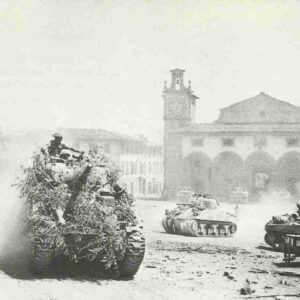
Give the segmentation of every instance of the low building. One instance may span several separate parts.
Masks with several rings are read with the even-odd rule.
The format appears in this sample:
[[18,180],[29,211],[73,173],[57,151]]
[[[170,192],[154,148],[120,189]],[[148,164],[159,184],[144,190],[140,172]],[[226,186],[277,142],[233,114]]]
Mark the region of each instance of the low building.
[[124,152],[120,159],[121,159],[121,164],[122,176],[121,181],[126,185],[129,192],[140,198],[160,198],[161,196],[163,185],[163,166],[162,147],[158,145],[152,144],[144,140],[139,140],[141,141],[126,143],[124,146]]
[[[139,198],[160,199],[163,186],[163,169],[162,146],[150,143],[143,137],[136,138],[126,135],[100,129],[64,128],[60,128],[55,130],[63,135],[63,142],[67,145],[86,152],[86,153],[94,147],[99,146],[103,148],[104,153],[114,161],[120,168],[120,183],[126,186],[128,192]],[[15,141],[15,146],[22,144],[22,149],[26,148],[35,149],[49,142],[54,131],[36,129],[20,135]]]

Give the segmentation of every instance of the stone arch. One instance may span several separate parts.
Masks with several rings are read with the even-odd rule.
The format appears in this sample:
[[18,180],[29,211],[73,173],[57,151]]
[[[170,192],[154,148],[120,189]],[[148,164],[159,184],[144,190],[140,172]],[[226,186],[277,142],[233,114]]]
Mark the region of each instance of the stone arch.
[[291,195],[299,195],[300,193],[300,152],[296,151],[292,151],[284,154],[278,159],[277,166],[277,177],[279,186],[284,188],[289,191]]
[[255,194],[261,191],[268,191],[275,183],[275,175],[274,171],[276,167],[276,161],[269,153],[261,151],[257,151],[250,154],[245,161],[245,172],[247,180],[248,190],[249,188],[250,193]]
[[210,193],[211,177],[211,167],[212,163],[209,157],[205,153],[201,152],[192,152],[186,156],[183,160],[183,181],[185,186],[190,186],[194,192],[199,192]]
[[244,162],[242,158],[236,153],[232,151],[225,151],[217,155],[213,161],[212,170],[212,184],[214,188],[213,194],[219,199],[227,199],[230,195],[231,192],[237,188],[245,189],[245,181]]

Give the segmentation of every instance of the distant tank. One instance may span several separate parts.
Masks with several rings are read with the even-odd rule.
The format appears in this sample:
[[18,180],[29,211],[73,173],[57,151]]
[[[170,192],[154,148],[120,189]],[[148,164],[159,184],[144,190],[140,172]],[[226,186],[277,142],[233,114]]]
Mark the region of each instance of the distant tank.
[[276,249],[280,250],[284,250],[285,238],[285,234],[300,234],[300,205],[297,203],[298,210],[296,213],[279,215],[277,216],[273,216],[272,218],[265,226],[266,233],[264,239],[267,244]]
[[24,177],[18,184],[21,196],[26,201],[28,214],[27,219],[28,228],[26,237],[30,244],[31,252],[31,265],[34,272],[41,274],[48,274],[53,261],[59,257],[64,257],[74,263],[90,263],[99,265],[98,276],[108,271],[118,277],[133,277],[138,270],[143,260],[145,249],[145,243],[141,224],[137,217],[133,207],[134,199],[116,183],[118,176],[118,168],[107,157],[95,150],[84,156],[69,155],[65,150],[57,157],[52,157],[45,151],[34,153],[32,165],[24,169]]
[[231,236],[237,231],[237,209],[233,212],[227,211],[219,206],[216,200],[205,194],[195,194],[190,198],[189,202],[183,203],[177,203],[176,209],[170,210],[166,210],[162,223],[165,230],[168,233],[199,237],[202,236]]

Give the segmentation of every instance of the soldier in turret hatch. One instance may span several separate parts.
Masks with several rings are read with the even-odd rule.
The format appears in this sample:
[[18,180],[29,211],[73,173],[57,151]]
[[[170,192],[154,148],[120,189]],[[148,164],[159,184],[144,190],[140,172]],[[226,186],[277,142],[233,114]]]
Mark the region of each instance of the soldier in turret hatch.
[[62,150],[67,149],[65,150],[70,150],[77,153],[82,154],[82,152],[75,149],[67,146],[62,143],[62,135],[58,133],[54,133],[56,134],[53,134],[54,139],[50,141],[50,143],[47,147],[48,154],[51,156],[58,157],[59,157],[62,151]]

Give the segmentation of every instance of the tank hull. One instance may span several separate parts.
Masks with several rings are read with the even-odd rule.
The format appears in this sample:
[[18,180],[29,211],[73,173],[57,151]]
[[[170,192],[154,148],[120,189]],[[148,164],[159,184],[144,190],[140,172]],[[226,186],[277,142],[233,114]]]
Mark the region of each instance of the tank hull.
[[[115,252],[119,277],[124,278],[132,278],[138,271],[143,260],[145,252],[145,239],[141,226],[132,226],[123,230],[123,240],[118,244],[126,245],[125,248],[116,248]],[[46,234],[42,239],[40,235],[38,240],[34,238],[36,233],[32,232],[29,236],[33,237],[31,245],[31,268],[32,272],[38,275],[48,275],[51,269],[52,264],[55,259],[64,255],[64,251],[58,248],[53,247],[53,244],[49,243],[49,238]],[[68,250],[68,254],[74,253],[73,259],[68,258],[74,262],[91,262],[96,261],[101,262],[103,257],[101,254],[95,255],[90,254],[87,250],[86,252],[79,250],[85,248],[85,246],[99,238],[101,236],[101,232],[93,231],[95,232],[86,233],[78,231],[68,231],[61,227],[62,237],[65,245]],[[99,268],[99,276],[103,275],[103,270]],[[81,257],[78,256],[80,252]]]
[[286,234],[300,234],[300,223],[295,223],[297,224],[266,224],[265,228],[266,232],[264,239],[267,244],[275,249],[277,249],[281,251],[283,251],[285,244],[285,238]]

